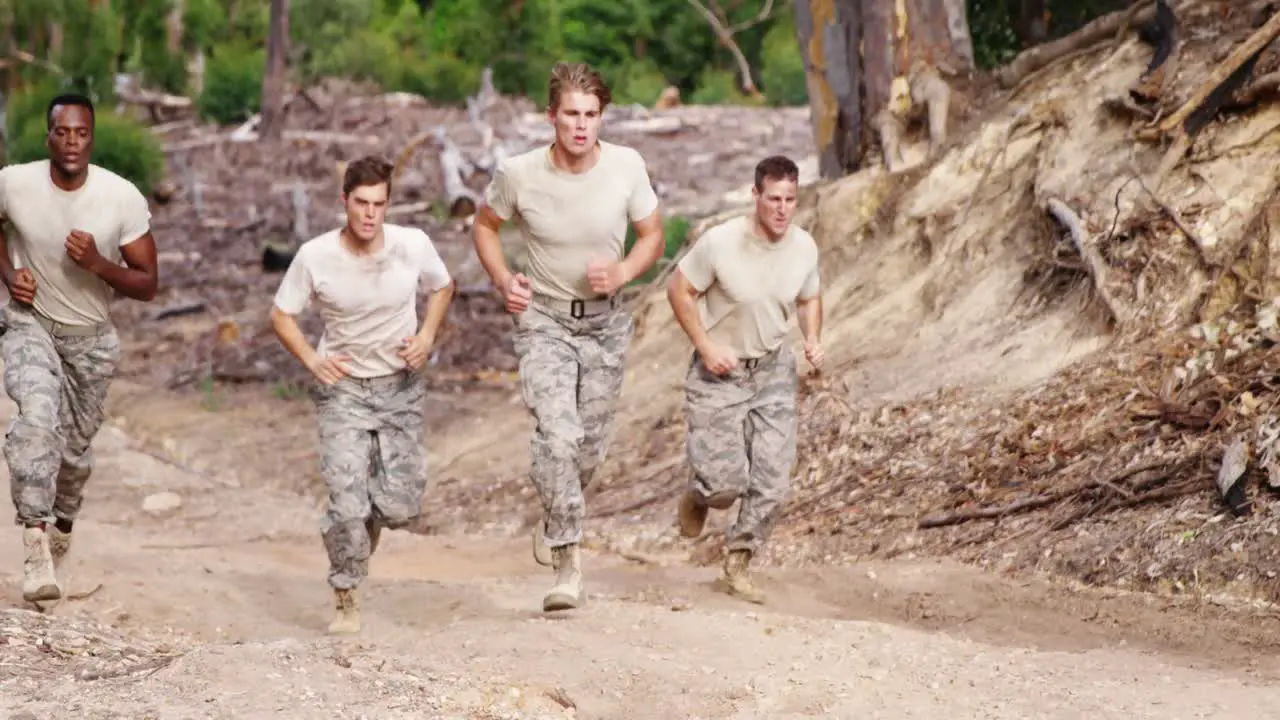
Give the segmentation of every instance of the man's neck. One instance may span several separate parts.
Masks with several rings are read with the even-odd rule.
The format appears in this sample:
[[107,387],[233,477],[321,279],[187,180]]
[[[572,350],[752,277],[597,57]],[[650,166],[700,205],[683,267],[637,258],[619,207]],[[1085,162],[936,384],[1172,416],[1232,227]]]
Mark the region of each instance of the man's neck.
[[774,235],[762,221],[756,215],[752,215],[752,221],[753,231],[759,237],[767,242],[776,244],[784,238],[790,226],[786,226],[781,233]]
[[591,151],[582,156],[575,156],[567,152],[558,144],[553,144],[550,150],[553,165],[559,169],[571,173],[578,174],[586,172],[594,167],[600,157],[601,148],[598,141]]
[[370,241],[361,241],[349,226],[345,226],[340,234],[340,241],[347,250],[356,255],[368,255],[376,253],[385,246],[384,232],[380,229]]
[[55,186],[64,191],[74,191],[80,189],[84,185],[87,180],[88,170],[87,166],[83,172],[73,175],[64,173],[55,163],[50,162],[50,174],[51,180]]

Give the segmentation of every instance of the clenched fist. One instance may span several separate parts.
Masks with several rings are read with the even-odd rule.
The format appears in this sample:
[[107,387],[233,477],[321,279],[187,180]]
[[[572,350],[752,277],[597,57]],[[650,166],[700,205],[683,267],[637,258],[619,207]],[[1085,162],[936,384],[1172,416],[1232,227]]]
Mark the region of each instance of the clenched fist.
[[92,272],[104,260],[98,251],[94,237],[86,232],[73,229],[66,239],[65,246],[67,254],[78,266]]
[[13,299],[24,304],[29,305],[33,303],[36,290],[36,282],[33,274],[29,269],[23,268],[15,271],[12,277],[7,280],[6,285]]

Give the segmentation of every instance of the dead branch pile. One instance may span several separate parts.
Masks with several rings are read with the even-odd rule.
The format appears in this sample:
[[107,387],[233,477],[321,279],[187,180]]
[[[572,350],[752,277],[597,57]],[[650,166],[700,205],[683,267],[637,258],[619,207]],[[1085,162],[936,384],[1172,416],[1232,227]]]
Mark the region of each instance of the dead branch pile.
[[6,698],[16,701],[39,698],[40,691],[56,681],[66,679],[88,682],[150,674],[164,668],[181,654],[172,642],[154,642],[135,636],[128,638],[108,628],[62,615],[56,617],[27,610],[0,609],[0,691]]

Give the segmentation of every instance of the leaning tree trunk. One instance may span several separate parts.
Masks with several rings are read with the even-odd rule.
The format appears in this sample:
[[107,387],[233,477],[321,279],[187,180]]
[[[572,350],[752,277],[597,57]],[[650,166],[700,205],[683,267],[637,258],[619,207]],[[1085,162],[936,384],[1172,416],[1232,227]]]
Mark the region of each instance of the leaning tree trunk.
[[820,176],[833,179],[861,168],[872,137],[872,120],[896,96],[907,90],[910,71],[921,63],[940,70],[944,75],[970,71],[974,64],[964,0],[794,0],[797,38],[804,59],[814,135],[819,155]]
[[281,136],[283,126],[283,104],[289,35],[288,27],[289,5],[288,0],[271,0],[269,14],[269,24],[266,69],[262,86],[260,138],[277,139]]

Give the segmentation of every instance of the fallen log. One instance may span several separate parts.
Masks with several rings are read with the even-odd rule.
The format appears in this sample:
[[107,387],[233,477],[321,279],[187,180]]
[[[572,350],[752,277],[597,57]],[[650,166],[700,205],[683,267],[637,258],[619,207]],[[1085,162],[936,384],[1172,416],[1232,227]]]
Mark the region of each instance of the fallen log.
[[1131,314],[1126,306],[1109,291],[1108,284],[1108,271],[1105,262],[1096,248],[1088,242],[1087,231],[1078,215],[1063,202],[1055,198],[1049,198],[1046,204],[1047,211],[1069,232],[1070,238],[1092,279],[1096,290],[1100,298],[1107,307],[1118,325],[1126,325],[1130,319]]
[[1067,56],[1082,53],[1109,39],[1118,41],[1132,25],[1149,22],[1155,16],[1155,8],[1151,0],[1141,0],[1126,10],[1112,13],[1093,20],[1078,30],[1060,39],[1025,50],[1007,65],[997,70],[996,75],[1002,87],[1011,88],[1017,86],[1028,76],[1046,66]]
[[[1193,135],[1216,115],[1218,109],[1229,97],[1234,90],[1242,85],[1257,58],[1280,34],[1280,12],[1276,12],[1248,38],[1234,49],[1215,69],[1180,108],[1157,125],[1142,128],[1134,134],[1141,140],[1152,141],[1173,135]],[[1235,87],[1223,92],[1223,85],[1233,83]]]
[[436,140],[442,146],[439,159],[446,199],[449,204],[451,218],[474,216],[480,203],[480,198],[465,182],[465,178],[471,174],[474,167],[466,158],[458,147],[449,137],[443,127],[438,127],[435,131]]

